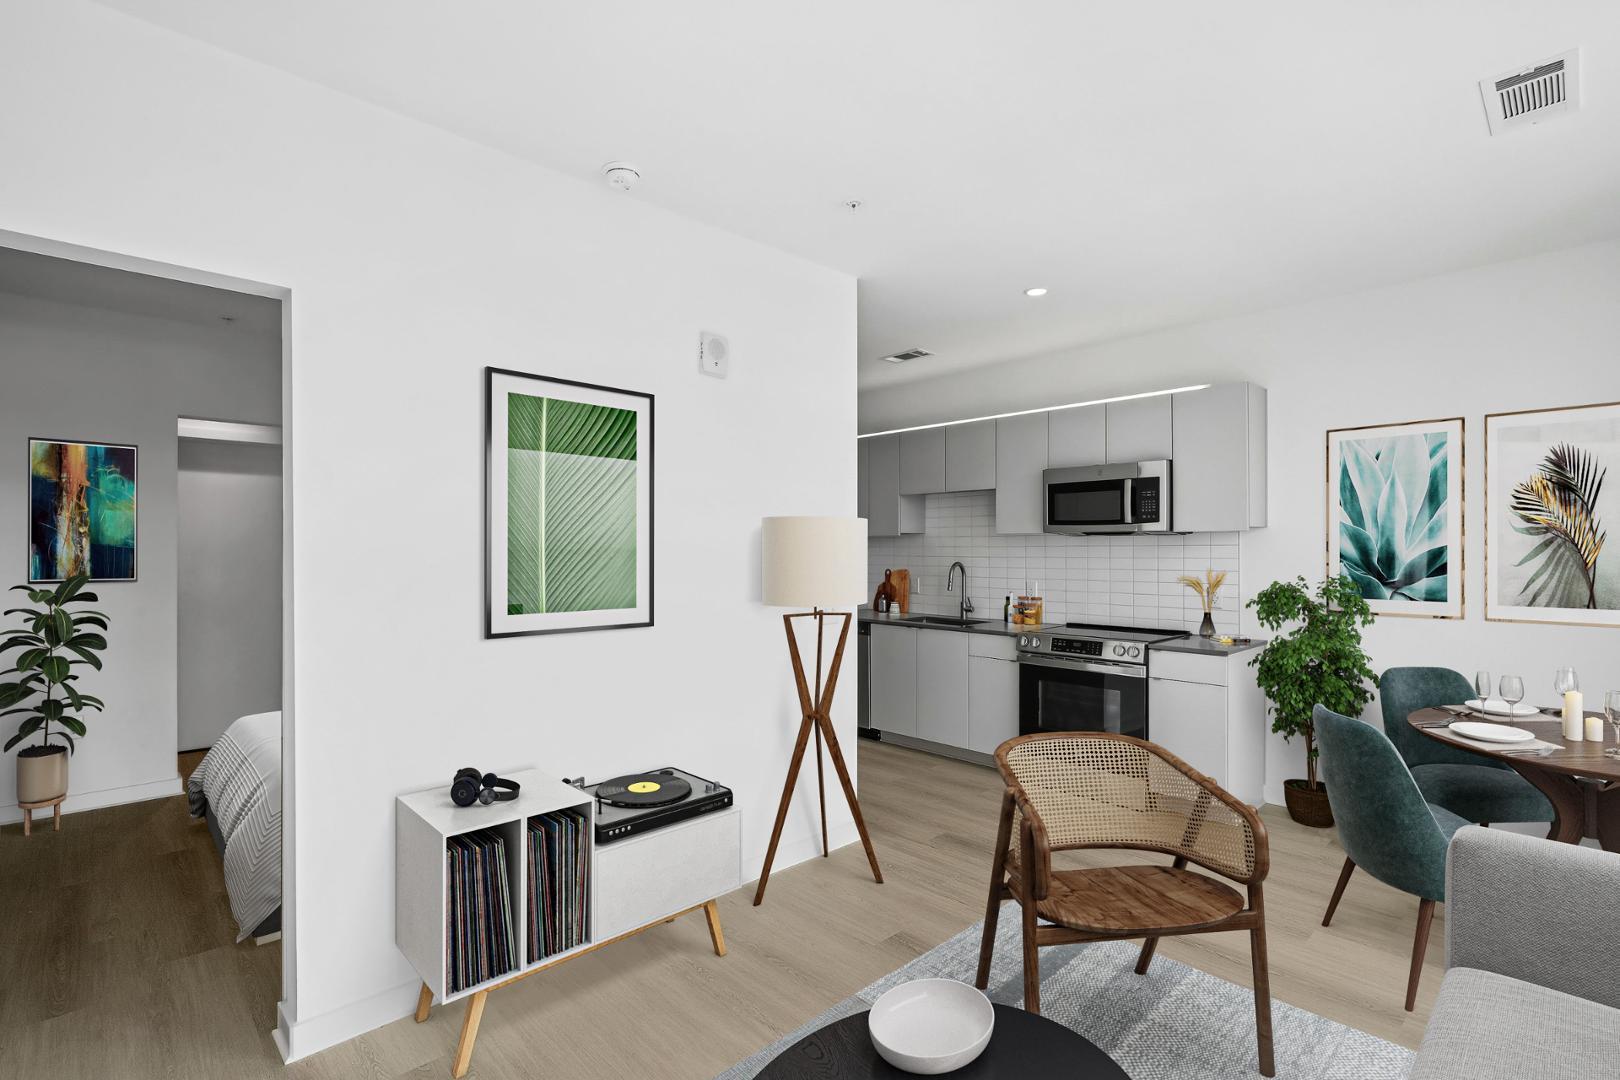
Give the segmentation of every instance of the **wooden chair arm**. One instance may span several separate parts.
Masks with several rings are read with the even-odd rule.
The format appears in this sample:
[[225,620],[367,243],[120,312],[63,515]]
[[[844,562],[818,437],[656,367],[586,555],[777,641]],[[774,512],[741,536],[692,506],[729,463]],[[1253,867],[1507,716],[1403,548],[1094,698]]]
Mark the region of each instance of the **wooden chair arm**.
[[1034,806],[1021,792],[1012,792],[1022,818],[1022,826],[1020,832],[1020,869],[1031,888],[1034,901],[1046,899],[1049,890],[1051,869],[1051,847],[1045,826]]

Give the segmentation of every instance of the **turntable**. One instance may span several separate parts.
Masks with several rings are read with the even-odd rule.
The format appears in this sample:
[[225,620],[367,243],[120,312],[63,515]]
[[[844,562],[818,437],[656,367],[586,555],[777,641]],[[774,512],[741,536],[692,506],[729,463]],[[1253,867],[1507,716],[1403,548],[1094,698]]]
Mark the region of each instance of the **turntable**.
[[734,798],[730,789],[675,768],[664,768],[648,772],[621,776],[581,788],[596,799],[595,832],[597,844],[605,844],[731,806]]

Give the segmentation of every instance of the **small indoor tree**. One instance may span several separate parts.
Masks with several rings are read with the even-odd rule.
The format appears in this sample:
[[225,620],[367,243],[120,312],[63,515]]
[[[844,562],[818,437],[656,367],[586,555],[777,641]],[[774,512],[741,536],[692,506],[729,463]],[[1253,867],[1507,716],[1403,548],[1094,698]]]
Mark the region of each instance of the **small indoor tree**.
[[107,638],[95,631],[109,628],[105,613],[78,607],[97,600],[97,595],[84,589],[90,578],[82,573],[53,586],[15,585],[12,591],[24,591],[33,606],[8,609],[3,616],[21,616],[24,627],[0,631],[0,657],[19,649],[11,667],[0,674],[0,697],[0,717],[21,716],[16,733],[3,744],[6,752],[37,732],[40,741],[18,753],[19,802],[43,801],[66,793],[66,755],[75,749],[75,738],[87,734],[82,715],[87,709],[103,710],[102,700],[79,689],[79,669],[87,666],[99,670],[103,665],[97,654],[107,648]]
[[1276,635],[1249,664],[1257,669],[1257,682],[1271,704],[1272,730],[1289,740],[1302,735],[1306,752],[1306,779],[1286,781],[1285,791],[1291,816],[1305,824],[1326,825],[1332,822],[1323,786],[1319,783],[1312,713],[1318,703],[1340,714],[1357,717],[1371,700],[1377,679],[1362,648],[1361,630],[1373,621],[1372,611],[1355,583],[1348,577],[1324,578],[1313,591],[1302,576],[1290,581],[1274,581],[1249,602],[1260,624]]

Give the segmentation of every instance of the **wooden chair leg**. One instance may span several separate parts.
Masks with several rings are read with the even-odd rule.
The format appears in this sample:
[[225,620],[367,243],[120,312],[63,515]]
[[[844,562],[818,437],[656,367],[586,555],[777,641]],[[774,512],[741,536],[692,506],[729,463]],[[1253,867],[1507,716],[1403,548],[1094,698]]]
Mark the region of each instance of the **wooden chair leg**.
[[416,1023],[423,1023],[429,1018],[433,997],[432,992],[428,985],[424,982],[420,992],[414,1018]]
[[1144,940],[1134,971],[1139,975],[1146,974],[1156,949],[1159,939],[1155,937],[1151,937]]
[[1275,1076],[1271,1002],[1269,990],[1269,975],[1264,925],[1251,931],[1251,946],[1258,1047],[1259,1071],[1262,1076],[1271,1077]]
[[452,1068],[452,1076],[457,1080],[462,1080],[468,1071],[472,1054],[488,993],[485,989],[474,993],[470,998]]
[[1322,922],[1324,928],[1329,925],[1355,868],[1353,860],[1347,857],[1345,861]]
[[1040,995],[1040,975],[1038,945],[1036,939],[1036,919],[1033,901],[1025,902],[1021,897],[1023,959],[1024,971],[1024,1009],[1039,1016],[1041,1010]]
[[704,904],[704,910],[713,948],[716,955],[723,958],[727,952],[716,901],[712,900]]
[[1405,1002],[1405,1010],[1409,1012],[1414,1011],[1415,1001],[1425,955],[1436,901],[1425,898],[1420,901],[1409,979]]
[[1006,854],[1010,840],[1014,805],[1014,797],[1009,792],[1004,795],[993,862],[978,966],[974,985],[982,991],[987,988],[992,960],[999,914],[1005,891]]

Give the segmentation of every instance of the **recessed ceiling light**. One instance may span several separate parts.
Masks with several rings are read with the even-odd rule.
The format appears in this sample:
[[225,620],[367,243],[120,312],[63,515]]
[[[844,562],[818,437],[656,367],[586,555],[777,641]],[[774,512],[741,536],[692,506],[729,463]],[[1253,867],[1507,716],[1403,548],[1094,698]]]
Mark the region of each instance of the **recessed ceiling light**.
[[1025,290],[1025,295],[1031,297],[1038,297],[1046,295],[1048,291],[1045,287],[1033,287]]

